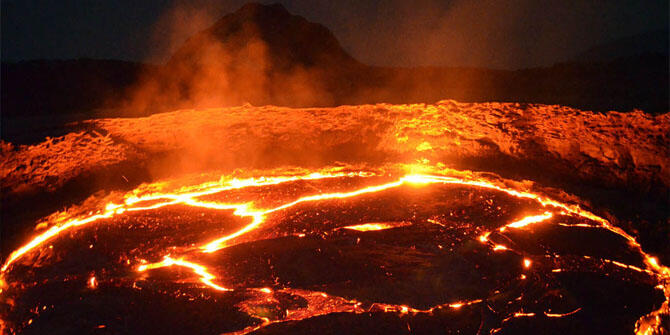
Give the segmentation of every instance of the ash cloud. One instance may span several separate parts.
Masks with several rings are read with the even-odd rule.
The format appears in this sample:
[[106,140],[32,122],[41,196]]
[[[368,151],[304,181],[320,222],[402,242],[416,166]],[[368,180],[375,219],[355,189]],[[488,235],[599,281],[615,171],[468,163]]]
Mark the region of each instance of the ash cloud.
[[[605,68],[575,64],[516,71],[469,67],[392,67],[369,65],[363,63],[487,65],[502,68],[518,64],[541,63],[558,56],[562,57],[577,47],[590,46],[595,38],[616,30],[606,24],[612,20],[604,14],[615,12],[628,18],[612,8],[626,7],[618,3],[570,5],[552,2],[553,14],[542,13],[543,6],[528,0],[506,2],[486,1],[457,1],[443,2],[428,0],[412,3],[400,1],[333,4],[316,7],[305,16],[326,19],[325,24],[336,28],[334,34],[324,26],[293,14],[281,5],[247,4],[217,20],[217,13],[229,10],[236,2],[211,2],[202,0],[195,3],[178,3],[158,20],[154,29],[154,58],[166,58],[165,65],[146,70],[141,80],[128,91],[121,110],[139,115],[189,108],[211,108],[249,103],[255,105],[279,105],[295,107],[374,103],[431,103],[447,98],[470,102],[507,101],[559,104],[600,111],[641,109],[654,112],[667,111],[667,95],[651,87],[667,87],[667,76],[658,76],[668,57],[630,59]],[[289,1],[286,7],[297,9],[311,7],[300,1]],[[585,23],[581,21],[600,10],[604,16]],[[340,45],[335,35],[342,38],[347,50],[351,50],[353,57]],[[638,85],[630,90],[625,82],[634,82]],[[377,15],[355,15],[356,10]],[[629,22],[632,27],[642,26],[640,22]]]
[[[330,31],[323,26],[291,14],[281,5],[266,6],[254,3],[243,6],[236,12],[225,16],[206,29],[196,33],[179,46],[163,66],[147,71],[140,82],[130,90],[123,108],[133,111],[164,111],[182,108],[207,108],[246,104],[262,105],[267,104],[298,106],[332,105],[349,75],[360,72],[364,67],[345,52]],[[160,50],[172,50],[186,33],[180,30],[186,19],[205,23],[211,19],[207,11],[203,12],[177,8],[171,11],[159,25],[161,31],[167,31],[168,42]]]

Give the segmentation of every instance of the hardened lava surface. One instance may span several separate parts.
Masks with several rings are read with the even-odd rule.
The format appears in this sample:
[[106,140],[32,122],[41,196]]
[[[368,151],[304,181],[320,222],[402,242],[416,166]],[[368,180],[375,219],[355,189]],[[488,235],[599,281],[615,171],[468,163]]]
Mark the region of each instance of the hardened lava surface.
[[32,334],[113,334],[126,333],[247,334],[339,334],[343,333],[388,334],[424,333],[495,334],[662,333],[667,327],[668,270],[630,235],[571,200],[563,202],[523,188],[523,184],[476,173],[416,165],[369,169],[336,167],[318,170],[280,169],[247,172],[244,176],[225,175],[204,183],[203,176],[145,184],[132,191],[101,196],[45,218],[36,228],[35,235],[6,258],[2,269],[0,318],[5,332]]

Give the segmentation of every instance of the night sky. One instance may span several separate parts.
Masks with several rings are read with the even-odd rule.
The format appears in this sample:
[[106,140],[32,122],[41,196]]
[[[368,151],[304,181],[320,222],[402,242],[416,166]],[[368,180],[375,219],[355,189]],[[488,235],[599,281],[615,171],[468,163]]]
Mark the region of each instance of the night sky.
[[[475,1],[471,0],[368,0],[286,0],[280,1],[290,12],[327,26],[340,41],[344,48],[360,61],[374,65],[412,66],[423,65],[478,66],[497,68],[517,68],[549,65],[566,59],[593,46],[618,38],[652,30],[668,29],[668,0],[584,0],[580,1],[546,0]],[[154,0],[81,1],[69,0],[10,0],[2,2],[2,60],[93,58],[118,59],[158,63],[163,62],[185,38],[210,25],[222,16],[237,9],[247,0],[206,0],[184,1]],[[261,1],[267,4],[278,1]]]

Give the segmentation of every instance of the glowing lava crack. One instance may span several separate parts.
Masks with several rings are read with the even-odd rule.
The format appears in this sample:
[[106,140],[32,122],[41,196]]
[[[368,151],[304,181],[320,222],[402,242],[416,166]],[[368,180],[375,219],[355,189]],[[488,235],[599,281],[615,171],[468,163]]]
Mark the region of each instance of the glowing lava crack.
[[[650,334],[661,327],[661,318],[668,316],[668,296],[670,292],[670,269],[660,264],[657,259],[645,253],[634,238],[608,221],[576,205],[563,203],[535,193],[511,188],[467,172],[440,171],[421,166],[420,171],[427,170],[432,173],[407,173],[389,181],[389,174],[377,171],[347,171],[335,168],[297,175],[275,175],[266,177],[238,179],[225,177],[218,181],[164,191],[159,184],[144,186],[124,196],[122,201],[108,204],[100,211],[86,215],[57,214],[49,218],[50,227],[10,254],[2,267],[0,294],[5,294],[13,284],[9,275],[17,264],[30,267],[33,258],[27,257],[44,248],[53,240],[67,237],[67,232],[135,212],[146,212],[177,205],[210,210],[231,212],[233,216],[251,221],[231,233],[209,238],[207,242],[187,248],[168,248],[160,260],[149,262],[140,259],[128,260],[128,264],[145,277],[148,272],[160,269],[180,268],[191,272],[199,282],[216,291],[245,291],[253,297],[235,305],[240,309],[261,322],[233,332],[246,333],[274,324],[292,320],[302,320],[339,312],[358,314],[377,311],[404,314],[431,314],[440,309],[459,309],[466,306],[488,303],[489,296],[443,303],[428,308],[342,297],[323,292],[280,285],[272,288],[262,287],[229,286],[219,273],[196,259],[246,243],[261,241],[265,238],[247,237],[265,227],[269,216],[307,204],[324,204],[329,201],[355,199],[368,195],[408,187],[420,189],[428,185],[448,185],[478,189],[495,192],[518,199],[536,202],[544,212],[535,212],[493,229],[480,229],[477,240],[493,252],[519,255],[521,271],[528,271],[535,266],[535,259],[516,247],[510,238],[501,238],[509,231],[520,233],[554,219],[558,216],[577,219],[578,223],[556,222],[560,228],[603,229],[625,239],[629,247],[641,256],[644,267],[619,261],[602,258],[603,263],[653,276],[664,293],[666,299],[661,308],[639,319],[635,330],[640,334]],[[300,182],[336,180],[344,178],[380,181],[350,190],[305,195],[268,208],[258,208],[255,202],[221,202],[208,198],[226,192]],[[414,224],[409,221],[391,222],[367,222],[307,233],[323,234],[366,234],[410,227]],[[306,300],[309,308],[297,307],[286,308],[285,316],[277,317],[257,306],[279,303],[273,296],[280,293],[300,297]],[[503,327],[513,319],[543,316],[547,318],[571,317],[581,312],[581,306],[564,312],[556,312],[551,310],[527,312],[521,308],[500,321],[499,326]],[[98,289],[104,278],[90,276],[89,289]],[[428,224],[449,228],[449,223],[435,219],[427,219]],[[287,235],[296,238],[305,238],[305,233]],[[562,273],[564,269],[554,268],[550,273]],[[520,277],[523,281],[530,273],[523,272]],[[499,331],[500,327],[491,329],[491,333]],[[446,247],[440,244],[439,249]]]

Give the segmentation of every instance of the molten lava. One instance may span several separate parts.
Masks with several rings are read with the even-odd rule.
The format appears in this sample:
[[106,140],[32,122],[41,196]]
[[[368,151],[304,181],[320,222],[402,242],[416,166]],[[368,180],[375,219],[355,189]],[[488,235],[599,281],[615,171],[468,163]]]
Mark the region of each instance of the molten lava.
[[[429,165],[405,165],[376,170],[353,171],[341,168],[329,168],[297,175],[272,170],[270,175],[239,179],[224,176],[220,180],[170,189],[163,183],[142,186],[87,214],[77,208],[50,216],[40,227],[46,228],[9,255],[2,267],[1,288],[4,302],[10,305],[24,292],[40,285],[37,280],[23,282],[23,276],[29,268],[37,269],[31,276],[40,276],[40,268],[58,267],[61,255],[56,244],[71,239],[73,244],[88,243],[80,234],[112,226],[118,222],[144,222],[146,215],[157,213],[159,219],[175,212],[201,211],[202,215],[224,215],[217,222],[235,222],[231,227],[206,227],[218,233],[195,234],[193,240],[169,245],[181,233],[175,230],[163,238],[168,244],[154,244],[136,240],[137,245],[118,252],[123,269],[108,270],[87,278],[87,287],[100,292],[104,286],[122,285],[129,280],[134,288],[145,282],[165,282],[176,285],[200,282],[196,289],[217,291],[232,296],[242,291],[233,306],[258,322],[229,332],[238,334],[249,333],[261,328],[294,320],[302,320],[340,313],[358,314],[380,312],[404,315],[433,315],[478,305],[488,309],[506,311],[497,324],[487,326],[492,334],[519,318],[568,318],[583,312],[583,308],[578,306],[563,311],[543,310],[520,297],[509,300],[508,307],[496,306],[497,289],[482,295],[452,300],[448,297],[436,304],[416,306],[389,301],[375,301],[380,295],[356,297],[354,292],[332,287],[330,292],[345,292],[340,295],[319,291],[316,285],[293,286],[288,279],[279,285],[280,276],[273,274],[274,264],[269,267],[268,278],[243,278],[244,270],[238,276],[232,275],[247,261],[227,264],[221,260],[232,259],[246,245],[257,243],[259,248],[279,238],[288,243],[297,237],[311,244],[337,237],[350,244],[374,247],[370,234],[390,234],[403,230],[422,235],[437,229],[442,232],[459,228],[465,232],[454,241],[478,240],[467,248],[475,251],[478,245],[496,253],[478,252],[493,260],[505,261],[513,278],[544,278],[544,272],[556,275],[575,270],[576,262],[591,262],[596,256],[586,255],[580,260],[561,261],[571,255],[561,255],[560,251],[547,251],[545,256],[529,252],[521,239],[526,235],[540,234],[546,229],[585,229],[602,231],[624,240],[631,255],[614,260],[601,257],[598,269],[610,265],[649,276],[658,289],[664,290],[665,301],[659,309],[639,318],[635,327],[638,334],[649,334],[661,327],[661,319],[668,316],[668,301],[670,294],[670,270],[644,251],[633,237],[603,218],[575,204],[566,203],[523,189],[517,189],[474,173],[440,169]],[[416,192],[450,193],[471,190],[482,197],[505,197],[522,209],[531,208],[534,212],[499,225],[483,226],[466,225],[462,227],[450,218],[448,206],[421,202],[414,206],[438,206],[439,211],[420,221],[416,209],[403,220],[375,220],[357,206],[373,206],[375,199],[416,193],[429,198],[437,195]],[[383,277],[394,278],[407,271],[398,268],[389,260],[380,261]],[[75,280],[78,276],[65,274],[39,280],[44,283]],[[454,251],[456,243],[437,243],[438,253]],[[14,321],[8,326],[15,330],[25,329],[33,320],[26,323]],[[318,183],[320,191],[316,193],[310,188],[299,191],[304,183]],[[283,300],[286,295],[305,302],[291,305]],[[626,259],[633,261],[638,256],[643,264],[626,264]],[[518,211],[513,211],[496,217],[514,217]],[[346,221],[357,215],[361,217],[358,223]],[[428,257],[415,250],[417,259]],[[334,212],[341,211],[344,215],[331,218]],[[102,233],[95,233],[91,239],[97,240]],[[132,253],[149,255],[147,260]],[[399,208],[405,205],[400,201],[394,205]],[[319,246],[314,253],[325,252]],[[275,188],[284,192],[275,194]],[[348,236],[357,237],[349,242]]]

